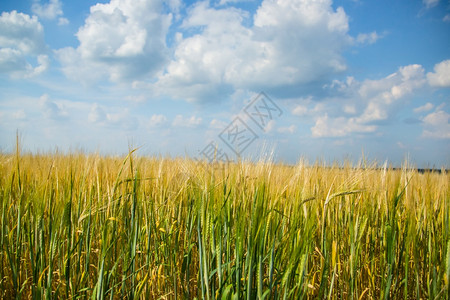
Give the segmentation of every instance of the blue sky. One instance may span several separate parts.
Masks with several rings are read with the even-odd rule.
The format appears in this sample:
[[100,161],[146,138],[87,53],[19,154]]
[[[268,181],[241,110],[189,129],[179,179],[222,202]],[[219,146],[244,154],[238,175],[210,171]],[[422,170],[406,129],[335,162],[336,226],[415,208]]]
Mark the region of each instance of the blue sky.
[[99,152],[105,154],[124,154],[130,146],[140,147],[140,154],[185,156],[208,159],[212,149],[233,159],[236,155],[256,159],[272,154],[277,161],[294,163],[300,159],[329,161],[349,159],[354,162],[361,158],[400,165],[406,158],[418,167],[450,167],[450,2],[439,0],[408,1],[316,0],[251,1],[227,0],[191,2],[147,0],[75,1],[50,0],[0,1],[0,151],[13,151],[16,132],[20,133],[24,150],[41,152],[50,150]]

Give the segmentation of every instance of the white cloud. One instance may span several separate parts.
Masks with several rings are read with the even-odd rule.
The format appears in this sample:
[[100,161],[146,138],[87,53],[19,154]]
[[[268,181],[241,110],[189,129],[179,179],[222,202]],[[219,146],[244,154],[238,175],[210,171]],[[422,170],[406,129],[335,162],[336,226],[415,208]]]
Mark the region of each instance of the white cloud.
[[82,59],[80,55],[75,48],[68,47],[54,51],[57,57],[63,67],[62,70],[68,78],[82,82],[88,85],[93,83],[99,80],[104,76],[107,69],[101,62],[97,62],[93,60]]
[[450,22],[450,14],[446,14],[443,19],[444,22]]
[[434,105],[432,103],[428,102],[427,103],[421,106],[414,109],[412,110],[416,113],[425,112],[430,110],[434,108]]
[[292,113],[293,115],[302,116],[306,115],[308,112],[308,107],[305,105],[297,105],[292,111]]
[[[409,65],[400,68],[394,73],[384,78],[359,82],[354,79],[345,82],[335,81],[330,88],[335,88],[342,93],[343,98],[333,99],[332,103],[328,102],[326,106],[313,109],[316,113],[315,124],[311,129],[313,137],[340,137],[347,136],[353,133],[373,133],[378,129],[379,125],[393,116],[405,97],[412,95],[414,91],[422,87],[426,83],[426,79],[423,67],[419,65]],[[342,116],[342,111],[347,114],[352,115],[349,117]]]
[[3,12],[0,17],[0,47],[5,48],[13,48],[25,54],[31,54],[42,53],[46,48],[44,40],[44,31],[36,16],[29,17],[29,15],[13,11],[11,12]]
[[182,25],[183,30],[199,33],[182,38],[176,46],[174,57],[166,69],[166,73],[160,76],[155,88],[161,93],[167,93],[174,97],[186,99],[190,101],[210,101],[231,93],[236,89],[260,90],[286,86],[292,87],[325,77],[331,74],[345,70],[346,66],[340,51],[351,44],[352,39],[348,34],[348,18],[342,8],[333,9],[331,0],[309,1],[290,0],[277,2],[264,0],[253,17],[254,25],[249,27],[244,25],[251,19],[247,12],[231,7],[217,9],[209,7],[207,2],[198,3],[192,7]]
[[295,125],[291,125],[287,127],[282,127],[278,128],[277,132],[278,131],[280,133],[288,133],[292,134],[296,131],[297,127]]
[[3,12],[0,17],[0,73],[5,73],[14,78],[23,78],[35,76],[47,70],[49,66],[49,58],[45,53],[47,49],[44,39],[44,31],[36,16],[30,17],[29,15],[14,11],[10,12]]
[[223,130],[227,127],[228,123],[225,122],[217,119],[213,119],[210,123],[210,128],[214,129]]
[[32,77],[40,74],[44,72],[49,68],[50,64],[50,60],[48,56],[46,55],[38,55],[37,58],[37,66],[29,70],[25,77]]
[[264,128],[264,132],[268,133],[273,131],[274,130],[276,125],[276,121],[274,120],[270,120]]
[[171,11],[175,13],[177,18],[179,17],[179,11],[183,6],[184,5],[182,1],[180,0],[165,0],[166,5],[167,4]]
[[148,95],[144,94],[132,94],[134,95],[129,95],[125,97],[125,99],[132,102],[141,103],[145,102],[148,98]]
[[125,130],[134,130],[138,127],[139,123],[136,117],[131,115],[128,109],[121,109],[117,112],[107,112],[105,108],[95,103],[91,107],[91,109],[88,115],[88,121],[97,125],[118,128]]
[[88,118],[89,122],[94,123],[99,123],[104,122],[107,118],[107,116],[103,108],[102,108],[96,103],[94,103],[89,113]]
[[437,110],[424,117],[423,122],[424,126],[424,130],[422,134],[423,137],[433,138],[440,139],[450,139],[450,114],[442,110]]
[[426,7],[426,8],[430,8],[436,6],[439,2],[441,0],[423,0],[423,2]]
[[424,85],[425,81],[424,70],[422,66],[416,64],[400,67],[398,71],[380,80],[367,80],[362,83],[359,89],[358,93],[360,97],[367,99],[368,103],[363,113],[359,118],[359,122],[363,123],[384,120],[388,118],[389,114],[389,110],[396,101],[411,93],[416,89]]
[[131,115],[128,109],[126,109],[122,111],[117,113],[108,113],[107,116],[108,124],[114,126],[116,126],[125,130],[136,130],[139,124],[137,118]]
[[322,113],[326,110],[325,103],[321,102],[317,103],[312,96],[308,96],[293,100],[294,101],[299,104],[295,105],[291,112],[292,114],[293,115],[301,117],[312,117],[316,116],[321,113]]
[[160,127],[165,124],[166,124],[167,120],[166,116],[165,116],[161,114],[154,114],[150,119],[149,125],[151,126],[149,127]]
[[219,5],[225,5],[229,3],[234,3],[247,2],[251,2],[255,0],[220,0]]
[[[390,98],[386,101],[391,101],[400,98],[406,94],[411,92],[414,88],[424,84],[424,71],[422,66],[417,64],[405,66],[399,68],[398,71],[382,79],[374,80],[365,80],[359,90],[359,94],[366,97],[377,96],[381,94],[385,97]],[[388,92],[388,94],[384,94],[384,92]]]
[[[391,118],[396,114],[396,107],[402,104],[402,99],[413,95],[415,91],[423,87],[427,81],[433,86],[446,86],[448,68],[450,61],[445,61],[435,65],[435,72],[426,74],[422,66],[418,65],[410,65],[401,67],[394,73],[384,78],[359,82],[354,80],[350,82],[334,82],[331,87],[337,89],[344,94],[344,98],[337,101],[344,103],[338,108],[327,105],[326,113],[319,115],[315,118],[315,123],[311,130],[313,137],[341,137],[348,136],[353,133],[375,133],[382,122]],[[443,139],[450,137],[449,114],[443,110],[443,106],[440,106],[421,120],[424,127],[422,137]],[[416,113],[428,112],[435,106],[429,102],[412,110]],[[339,110],[351,114],[351,117],[343,117]]]
[[450,60],[444,60],[434,66],[434,73],[432,72],[427,73],[427,78],[430,85],[436,87],[450,87]]
[[318,118],[317,119],[315,125],[311,128],[312,136],[315,137],[341,137],[346,136],[351,133],[370,133],[376,131],[377,127],[375,125],[371,125],[361,124],[358,119],[354,118],[336,117],[338,118],[329,118],[327,114]]
[[35,68],[27,61],[25,56],[19,51],[14,49],[8,48],[0,48],[0,72],[7,73],[13,78],[27,78],[35,76],[42,73],[48,69],[49,65],[49,59],[47,55],[38,55],[36,59],[37,61]]
[[70,23],[68,19],[63,17],[60,17],[58,20],[58,25],[62,26],[64,25],[68,25]]
[[356,107],[354,105],[350,104],[346,104],[345,106],[344,104],[343,110],[345,113],[350,114],[355,114],[356,112]]
[[344,92],[350,88],[354,87],[359,85],[359,83],[355,78],[351,76],[347,76],[345,81],[336,80],[333,80],[331,84],[326,84],[322,87],[325,89],[330,88],[336,88],[338,91],[343,92]]
[[406,149],[407,147],[401,142],[399,141],[395,144],[397,144],[398,148],[402,149]]
[[66,118],[67,118],[68,114],[64,106],[60,103],[56,103],[55,101],[51,100],[48,94],[44,94],[40,97],[39,101],[42,111],[43,114],[46,119],[58,120],[62,120]]
[[167,51],[165,41],[168,28],[171,22],[171,14],[161,14],[163,4],[157,0],[141,0],[137,1],[127,0],[113,0],[105,4],[98,3],[90,8],[90,13],[82,27],[80,27],[76,35],[80,43],[78,48],[64,48],[57,51],[57,55],[63,66],[64,73],[70,78],[87,82],[91,82],[105,77],[112,81],[119,82],[125,80],[132,80],[153,75],[160,70],[167,59]]
[[20,70],[21,72],[28,69],[29,65],[23,56],[23,55],[19,50],[8,48],[0,48],[0,71],[4,73],[8,73],[11,75]]
[[438,110],[427,115],[423,120],[424,123],[427,124],[438,127],[438,126],[443,124],[448,123],[449,119],[449,114],[442,110]]
[[174,120],[173,119],[172,125],[178,127],[192,127],[194,128],[199,126],[202,122],[202,118],[200,117],[191,116],[190,118],[186,118],[181,115],[177,115]]
[[381,36],[374,31],[375,32],[367,33],[362,33],[357,35],[356,42],[360,44],[374,44],[377,40],[381,38]]
[[33,13],[43,19],[49,19],[51,20],[63,15],[62,4],[59,0],[49,0],[49,2],[44,4],[41,4],[39,0],[35,0],[31,8]]

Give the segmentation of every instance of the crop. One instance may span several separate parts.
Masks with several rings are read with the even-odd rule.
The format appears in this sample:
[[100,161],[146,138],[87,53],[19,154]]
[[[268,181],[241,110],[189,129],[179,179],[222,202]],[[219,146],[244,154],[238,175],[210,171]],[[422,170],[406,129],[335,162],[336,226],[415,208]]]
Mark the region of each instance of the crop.
[[325,166],[319,163],[310,165],[301,160],[294,166],[269,161],[208,164],[186,158],[140,157],[132,150],[127,157],[104,156],[80,153],[21,154],[18,149],[16,154],[0,154],[0,203],[1,207],[0,264],[0,298],[51,298],[144,299],[391,299],[450,299],[450,218],[449,175],[446,171],[419,173],[406,164],[399,170],[373,164]]

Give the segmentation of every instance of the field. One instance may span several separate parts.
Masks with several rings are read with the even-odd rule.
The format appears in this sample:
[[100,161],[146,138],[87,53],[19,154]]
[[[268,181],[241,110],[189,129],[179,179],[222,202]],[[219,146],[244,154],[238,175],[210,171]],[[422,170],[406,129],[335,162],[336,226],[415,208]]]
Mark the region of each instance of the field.
[[159,157],[141,157],[132,151],[127,157],[106,157],[81,153],[65,154],[56,152],[48,154],[0,154],[1,235],[0,240],[0,297],[4,299],[19,298],[48,299],[52,298],[145,299],[430,299],[450,299],[449,279],[450,273],[450,176],[447,171],[420,173],[406,165],[398,170],[374,164],[327,166],[300,161],[294,166],[276,164],[269,161],[208,164],[187,159],[171,159]]

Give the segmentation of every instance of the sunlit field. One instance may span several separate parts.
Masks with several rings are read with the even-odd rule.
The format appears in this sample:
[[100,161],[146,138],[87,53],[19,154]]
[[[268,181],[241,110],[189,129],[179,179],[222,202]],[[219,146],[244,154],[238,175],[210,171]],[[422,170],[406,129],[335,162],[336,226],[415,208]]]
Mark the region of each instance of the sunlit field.
[[227,164],[211,164],[183,158],[141,157],[135,152],[123,157],[76,154],[17,154],[0,154],[1,237],[0,268],[0,298],[33,298],[164,299],[449,299],[450,253],[450,175],[445,171],[420,173],[406,164],[400,169],[392,169],[388,166],[362,162],[358,166],[309,164],[303,161],[291,166],[265,160],[255,163],[245,161]]

